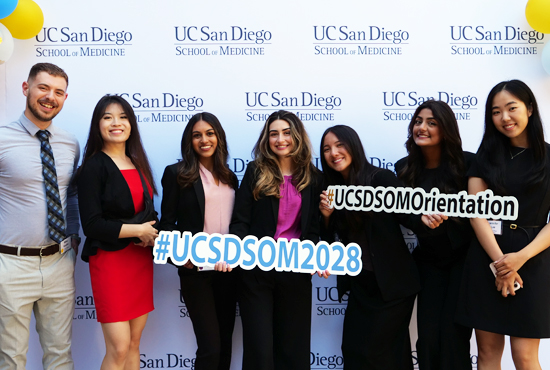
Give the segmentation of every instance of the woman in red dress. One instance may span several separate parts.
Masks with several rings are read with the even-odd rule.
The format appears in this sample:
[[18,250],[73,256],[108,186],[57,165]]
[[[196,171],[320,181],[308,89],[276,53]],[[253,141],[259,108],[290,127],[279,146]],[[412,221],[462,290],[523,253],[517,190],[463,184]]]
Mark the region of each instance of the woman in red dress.
[[94,110],[82,165],[77,176],[80,214],[84,233],[87,237],[82,254],[82,259],[89,262],[92,287],[98,321],[101,323],[106,345],[106,353],[100,369],[139,369],[139,343],[148,315],[153,309],[153,264],[150,247],[158,234],[151,221],[140,224],[131,224],[122,222],[144,210],[144,187],[141,178],[145,180],[150,197],[156,192],[149,163],[141,142],[135,115],[130,105],[122,97],[106,95],[99,101]]

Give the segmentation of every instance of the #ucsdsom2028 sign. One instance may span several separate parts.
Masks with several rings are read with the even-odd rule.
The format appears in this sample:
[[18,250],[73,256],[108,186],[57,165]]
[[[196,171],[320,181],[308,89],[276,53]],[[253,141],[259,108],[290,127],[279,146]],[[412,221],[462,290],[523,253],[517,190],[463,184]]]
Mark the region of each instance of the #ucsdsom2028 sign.
[[306,240],[280,238],[276,240],[270,237],[264,237],[260,239],[254,236],[247,236],[241,240],[238,236],[231,234],[209,234],[202,232],[193,235],[189,232],[169,231],[161,231],[155,241],[153,251],[155,264],[164,264],[170,259],[176,266],[181,266],[190,261],[197,267],[213,267],[217,261],[225,261],[232,267],[239,266],[247,271],[257,267],[265,271],[273,270],[307,273],[314,273],[318,271],[327,271],[335,275],[347,275],[355,276],[359,274],[362,268],[361,249],[357,244],[351,243],[346,246],[339,242],[329,244],[323,241],[316,243]]

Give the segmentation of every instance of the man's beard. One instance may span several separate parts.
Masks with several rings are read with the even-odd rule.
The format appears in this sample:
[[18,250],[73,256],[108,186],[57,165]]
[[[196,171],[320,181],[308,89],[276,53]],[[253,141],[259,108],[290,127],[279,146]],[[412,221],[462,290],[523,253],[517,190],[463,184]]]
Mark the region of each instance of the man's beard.
[[[37,106],[31,104],[31,96],[27,96],[27,107],[31,113],[32,113],[35,118],[43,122],[48,122],[52,120],[59,112],[60,111],[53,111],[50,113],[45,113],[39,110]],[[52,105],[56,109],[58,105],[54,102],[47,100],[42,99],[42,102],[45,103]],[[40,105],[39,101],[36,101],[36,105]]]

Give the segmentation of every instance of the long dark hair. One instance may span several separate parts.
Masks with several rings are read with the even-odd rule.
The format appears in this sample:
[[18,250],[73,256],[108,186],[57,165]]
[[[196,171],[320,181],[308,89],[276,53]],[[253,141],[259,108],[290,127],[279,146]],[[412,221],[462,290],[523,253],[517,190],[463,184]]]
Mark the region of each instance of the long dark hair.
[[117,95],[111,95],[107,94],[101,98],[94,108],[88,137],[84,152],[84,155],[81,168],[85,164],[87,160],[103,149],[104,143],[100,129],[100,122],[108,106],[112,104],[116,104],[120,105],[127,116],[131,128],[131,132],[125,146],[125,153],[130,159],[136,168],[140,170],[149,183],[153,190],[154,194],[157,194],[155,185],[150,165],[142,143],[135,114],[129,103],[123,98]]
[[[345,125],[336,125],[326,129],[321,138],[320,151],[321,163],[326,185],[355,185],[370,186],[374,175],[380,169],[373,165],[367,160],[362,143],[356,131],[350,127]],[[325,159],[323,147],[325,138],[328,133],[333,133],[344,146],[351,157],[351,161],[348,181],[344,180],[342,174],[330,167]],[[349,229],[358,230],[362,227],[364,220],[372,215],[372,212],[360,212],[344,210],[335,211],[336,217],[332,218],[331,223],[339,230]]]
[[256,201],[261,195],[268,196],[274,196],[280,198],[280,185],[284,182],[284,178],[280,168],[277,155],[272,152],[269,143],[269,130],[271,123],[277,120],[283,120],[290,124],[290,131],[293,142],[293,147],[292,151],[289,155],[292,159],[294,163],[294,167],[292,177],[292,182],[299,193],[313,181],[314,166],[312,163],[312,151],[309,137],[302,122],[294,113],[282,110],[280,110],[271,114],[266,121],[259,138],[256,143],[253,150],[254,159],[257,166],[256,171],[257,179],[253,194]]
[[531,109],[532,113],[528,120],[527,128],[526,126],[529,147],[531,148],[534,158],[532,170],[532,174],[525,182],[530,184],[531,186],[539,183],[545,179],[546,175],[545,171],[547,166],[546,145],[544,139],[544,131],[537,103],[534,95],[530,88],[523,82],[519,80],[512,80],[499,83],[491,90],[488,96],[485,109],[485,131],[479,148],[477,154],[478,162],[481,172],[486,176],[485,179],[489,187],[500,192],[504,193],[504,189],[505,157],[511,155],[511,146],[510,139],[498,131],[493,123],[492,114],[493,101],[496,95],[502,91],[506,91],[524,103],[527,109]]
[[[362,143],[356,131],[350,127],[345,125],[336,125],[326,129],[321,138],[320,153],[322,169],[325,179],[326,185],[356,185],[369,186],[371,182],[372,177],[379,169],[373,165],[367,160]],[[350,155],[352,160],[347,183],[341,174],[328,166],[325,158],[323,149],[324,145],[324,139],[328,133],[333,133],[344,146]]]
[[406,184],[413,187],[418,186],[421,174],[425,166],[425,160],[421,148],[414,142],[413,129],[418,116],[423,109],[431,109],[434,118],[437,121],[441,139],[440,143],[441,155],[439,166],[443,174],[436,179],[436,185],[439,190],[446,193],[451,193],[466,189],[465,166],[461,139],[457,122],[454,113],[447,103],[442,101],[428,100],[417,107],[408,128],[408,138],[405,144],[408,154],[406,166],[398,173],[398,177]]
[[179,163],[178,167],[177,182],[183,188],[190,186],[199,178],[199,156],[195,151],[192,144],[193,136],[193,129],[195,124],[200,121],[208,123],[213,129],[217,139],[217,144],[214,156],[214,163],[213,170],[214,174],[222,183],[230,185],[233,189],[238,187],[237,180],[227,166],[228,150],[225,132],[221,124],[215,115],[207,112],[198,113],[191,117],[184,130],[181,142],[181,149],[182,159]]

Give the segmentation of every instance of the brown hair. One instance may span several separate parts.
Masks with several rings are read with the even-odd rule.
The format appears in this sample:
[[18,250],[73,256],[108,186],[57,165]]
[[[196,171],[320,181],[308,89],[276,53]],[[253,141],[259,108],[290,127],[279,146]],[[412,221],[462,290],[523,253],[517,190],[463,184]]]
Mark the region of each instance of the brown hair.
[[311,183],[313,170],[311,144],[308,135],[302,122],[294,113],[282,110],[270,114],[263,128],[260,136],[253,149],[253,153],[257,167],[256,170],[257,181],[253,193],[255,200],[259,199],[260,195],[280,197],[280,185],[285,181],[278,162],[277,155],[273,153],[269,145],[269,130],[271,123],[277,120],[283,120],[290,124],[290,131],[294,146],[292,151],[289,155],[294,162],[293,177],[292,181],[298,192],[300,192]]
[[62,77],[66,80],[67,86],[69,85],[68,76],[65,71],[56,65],[49,63],[37,63],[30,70],[27,82],[31,82],[40,72],[45,72],[50,75],[58,77]]

